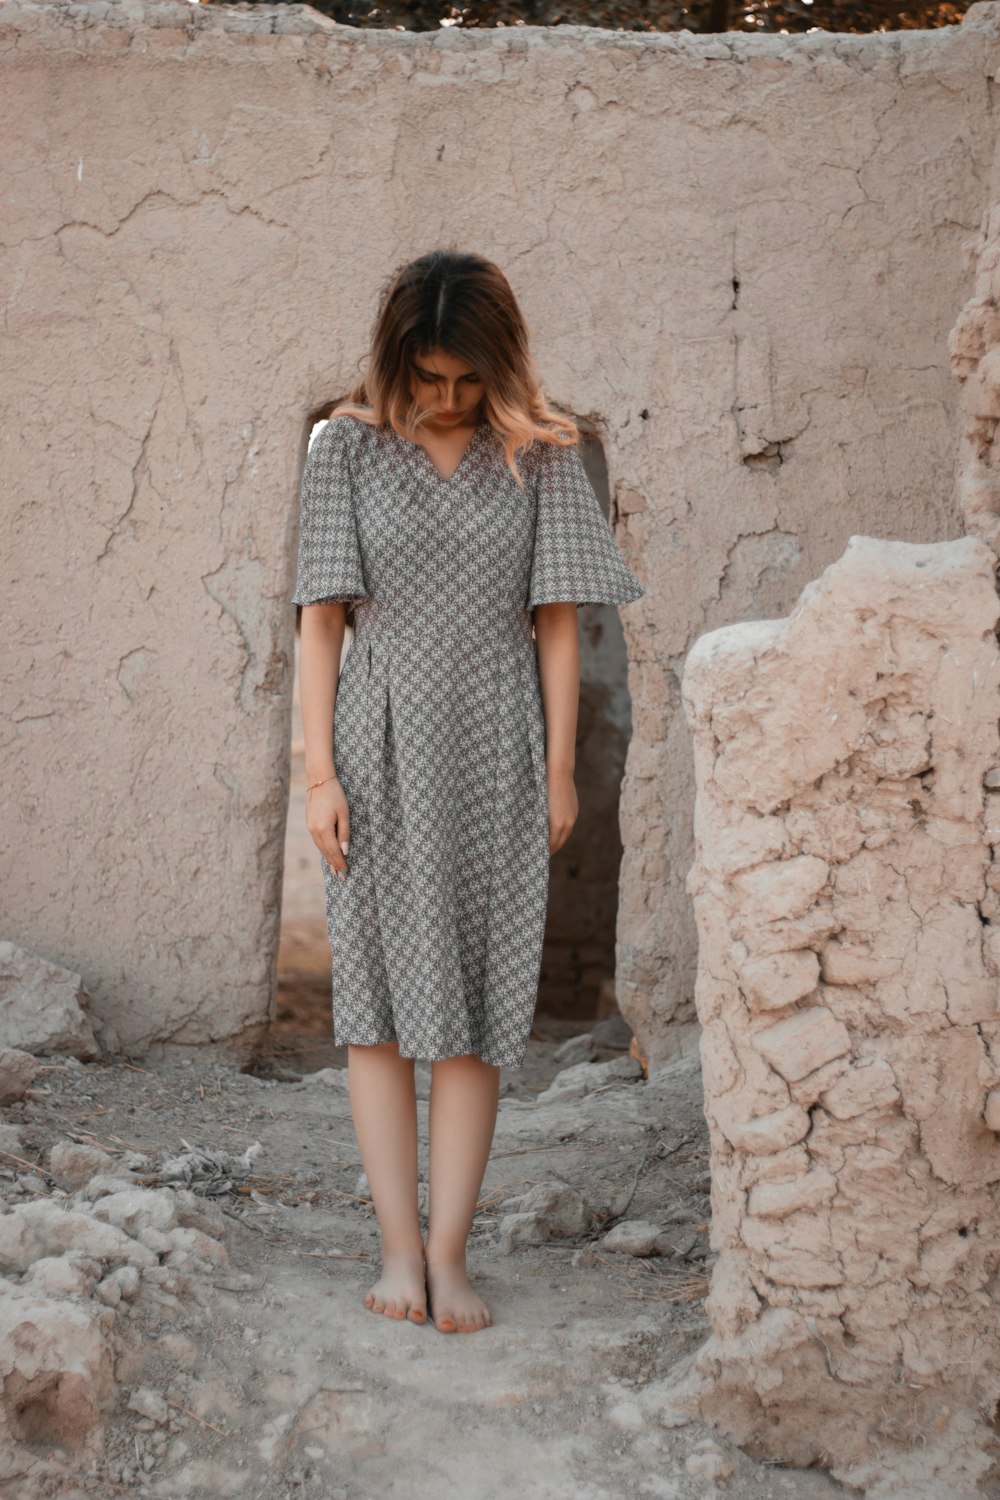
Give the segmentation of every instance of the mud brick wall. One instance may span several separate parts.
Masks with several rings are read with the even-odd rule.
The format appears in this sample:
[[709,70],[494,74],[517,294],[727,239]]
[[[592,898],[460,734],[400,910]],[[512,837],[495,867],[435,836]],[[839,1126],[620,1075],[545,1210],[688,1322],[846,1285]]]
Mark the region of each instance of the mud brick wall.
[[994,553],[979,537],[922,545],[853,537],[843,557],[806,588],[790,617],[707,632],[688,656],[683,693],[697,755],[696,857],[689,876],[700,939],[698,1003],[706,1105],[712,1142],[714,1275],[708,1303],[713,1333],[684,1376],[686,1398],[757,1454],[830,1467],[836,1477],[858,1486],[882,1476],[869,1495],[910,1495],[908,1475],[939,1484],[933,1494],[970,1495],[986,1458],[1000,1387],[1000,927],[994,925],[1000,879],[991,843],[1000,838],[1000,663]]

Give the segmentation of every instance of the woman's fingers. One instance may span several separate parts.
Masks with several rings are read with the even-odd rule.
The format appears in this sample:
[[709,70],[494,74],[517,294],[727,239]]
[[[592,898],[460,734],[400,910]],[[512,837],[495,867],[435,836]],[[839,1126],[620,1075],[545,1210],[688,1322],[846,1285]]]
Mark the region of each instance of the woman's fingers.
[[343,881],[350,871],[345,857],[349,848],[349,808],[341,786],[332,782],[328,795],[320,801],[323,788],[318,788],[311,799],[307,812],[307,826],[315,844],[336,875]]
[[575,825],[575,821],[565,822],[551,818],[549,829],[549,849],[550,855],[558,852],[568,839]]

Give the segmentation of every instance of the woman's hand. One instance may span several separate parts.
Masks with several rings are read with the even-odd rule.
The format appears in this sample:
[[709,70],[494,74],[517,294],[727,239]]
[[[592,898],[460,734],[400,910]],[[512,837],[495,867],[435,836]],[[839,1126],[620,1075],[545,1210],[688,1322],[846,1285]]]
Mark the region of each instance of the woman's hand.
[[570,836],[578,816],[578,799],[572,770],[548,767],[546,772],[548,801],[549,844],[550,856],[559,850]]
[[338,778],[334,776],[307,792],[307,828],[315,844],[340,879],[344,882],[349,868],[344,856],[349,846],[350,826],[350,812],[345,792]]

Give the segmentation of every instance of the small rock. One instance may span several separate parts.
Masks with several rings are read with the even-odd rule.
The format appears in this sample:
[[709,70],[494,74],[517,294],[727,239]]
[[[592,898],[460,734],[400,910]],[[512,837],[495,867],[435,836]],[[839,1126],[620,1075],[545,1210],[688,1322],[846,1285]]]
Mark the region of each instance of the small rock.
[[318,1085],[346,1091],[348,1086],[348,1076],[347,1069],[327,1067],[310,1074],[303,1075],[301,1081],[303,1085]]
[[514,1250],[547,1242],[549,1237],[547,1227],[540,1216],[530,1213],[516,1213],[503,1216],[498,1226],[498,1241],[502,1253],[509,1254]]
[[592,1060],[596,1051],[596,1045],[592,1031],[569,1037],[557,1046],[553,1054],[555,1060],[564,1064],[574,1064],[579,1062]]
[[564,1237],[583,1233],[588,1229],[591,1217],[589,1205],[577,1189],[562,1181],[557,1180],[547,1183],[537,1184],[524,1194],[508,1200],[503,1205],[505,1212],[534,1213],[546,1221],[553,1236]]
[[222,1243],[197,1229],[177,1226],[166,1232],[172,1247],[166,1256],[166,1261],[173,1269],[195,1273],[201,1272],[208,1273],[219,1267],[229,1267],[228,1253]]
[[663,1232],[661,1226],[650,1221],[636,1220],[625,1220],[614,1226],[601,1240],[601,1247],[609,1251],[637,1256],[645,1256],[658,1253],[656,1246]]
[[174,1193],[168,1188],[155,1189],[133,1188],[127,1191],[116,1192],[101,1198],[94,1204],[94,1218],[116,1225],[131,1235],[140,1236],[145,1229],[153,1229],[163,1232],[173,1228],[177,1222]]
[[12,1046],[0,1046],[0,1105],[6,1105],[23,1099],[39,1068],[37,1060],[31,1053]]
[[66,1140],[59,1140],[52,1146],[49,1156],[50,1175],[61,1187],[72,1190],[81,1187],[99,1172],[113,1173],[117,1172],[117,1164],[112,1156],[98,1148]]
[[677,1228],[663,1230],[656,1240],[656,1252],[663,1256],[672,1256],[678,1259],[684,1259],[699,1247],[701,1242],[699,1234],[690,1230]]
[[80,975],[7,941],[0,941],[0,1046],[18,1049],[34,1054],[70,1053],[85,1061],[101,1056],[88,1012],[90,1000]]
[[128,1402],[128,1409],[161,1425],[166,1423],[170,1416],[170,1410],[164,1397],[159,1393],[147,1387],[138,1387],[132,1393]]
[[120,1263],[131,1263],[144,1268],[156,1265],[156,1254],[111,1223],[97,1222],[92,1215],[75,1211],[42,1199],[18,1206],[11,1212],[0,1216],[0,1270],[22,1272],[43,1256],[58,1256],[70,1251]]
[[555,1182],[537,1185],[524,1195],[508,1200],[503,1207],[515,1211],[505,1213],[498,1227],[499,1244],[504,1253],[526,1246],[545,1243],[553,1238],[570,1238],[586,1232],[592,1217],[590,1207],[578,1191],[565,1183]]
[[217,1237],[222,1235],[226,1228],[226,1216],[219,1203],[211,1199],[203,1197],[188,1188],[173,1189],[175,1209],[178,1225],[187,1228],[194,1228]]
[[118,1267],[107,1280],[117,1282],[123,1300],[132,1301],[137,1296],[140,1285],[140,1273],[132,1264]]
[[687,1459],[685,1465],[687,1472],[694,1477],[714,1483],[729,1477],[733,1474],[733,1465],[723,1450],[711,1440],[707,1440],[697,1446]]
[[41,1194],[47,1192],[47,1185],[44,1179],[32,1172],[22,1172],[17,1175],[17,1185],[20,1191],[28,1193]]
[[633,1035],[631,1028],[620,1012],[609,1016],[594,1025],[590,1033],[598,1048],[612,1050],[628,1050]]
[[585,1062],[579,1063],[558,1073],[547,1090],[539,1094],[536,1101],[538,1105],[571,1101],[583,1097],[597,1089],[619,1082],[631,1082],[642,1077],[642,1068],[639,1060],[628,1055],[601,1063]]
[[79,1252],[71,1252],[63,1255],[43,1256],[33,1262],[24,1275],[21,1285],[54,1296],[89,1296],[95,1280],[100,1274],[100,1262]]
[[[10,1393],[17,1390],[30,1405],[29,1440],[33,1449],[58,1443],[80,1448],[100,1426],[103,1413],[114,1399],[116,1389],[114,1375],[115,1354],[109,1336],[116,1317],[112,1310],[92,1302],[80,1304],[62,1296],[49,1298],[34,1286],[0,1280],[0,1379],[7,1394],[10,1413]],[[9,1470],[22,1455],[9,1451],[14,1446],[9,1413],[4,1422],[4,1463]]]

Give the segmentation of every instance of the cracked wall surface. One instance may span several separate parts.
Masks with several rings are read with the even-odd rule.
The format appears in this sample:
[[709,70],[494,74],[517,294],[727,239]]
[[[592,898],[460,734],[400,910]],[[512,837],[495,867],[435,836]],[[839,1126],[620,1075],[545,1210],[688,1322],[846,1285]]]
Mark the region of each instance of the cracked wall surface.
[[975,4],[957,28],[863,36],[642,35],[573,28],[412,34],[342,29],[304,6],[223,8],[108,0],[70,6],[8,0],[0,9],[4,165],[3,513],[10,561],[3,739],[5,937],[82,972],[98,1014],[132,1047],[254,1037],[273,996],[287,778],[297,490],[311,417],[353,381],[382,280],[397,262],[444,242],[477,248],[503,265],[523,303],[551,399],[593,421],[607,453],[615,535],[649,592],[624,618],[633,719],[620,811],[624,850],[617,941],[619,1001],[653,1063],[694,1042],[695,928],[684,885],[692,850],[693,761],[678,688],[687,650],[700,634],[729,621],[782,614],[855,532],[933,543],[959,529],[952,484],[959,398],[945,336],[970,289],[961,247],[980,223],[996,138],[990,93],[998,55],[996,5]]
[[689,876],[701,939],[698,999],[706,1105],[712,1144],[714,1274],[708,1303],[713,1333],[683,1376],[682,1397],[758,1454],[801,1465],[819,1462],[851,1486],[894,1499],[979,1494],[978,1481],[988,1470],[1000,1384],[1000,953],[997,911],[1000,663],[995,553],[978,537],[925,545],[856,537],[784,620],[741,624],[707,633],[689,653],[682,689],[694,736],[697,772],[696,857]]

